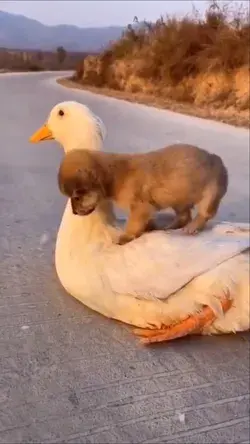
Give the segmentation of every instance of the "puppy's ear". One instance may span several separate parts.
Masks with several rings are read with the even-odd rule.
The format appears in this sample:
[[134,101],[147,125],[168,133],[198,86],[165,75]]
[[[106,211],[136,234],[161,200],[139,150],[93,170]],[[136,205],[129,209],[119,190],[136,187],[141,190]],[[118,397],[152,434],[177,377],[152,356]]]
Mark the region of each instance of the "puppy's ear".
[[63,173],[61,166],[62,165],[60,165],[57,176],[57,180],[59,189],[63,195],[64,193],[65,195],[64,189],[64,185],[67,180],[64,174]]
[[[99,192],[104,193],[104,176],[103,169],[99,163],[97,159],[93,158],[91,168],[88,168],[86,178],[87,176],[87,180],[89,187],[89,188],[97,190]],[[86,173],[86,172],[87,171],[83,172]]]
[[63,194],[71,198],[75,190],[83,188],[83,175],[81,169],[76,170],[76,172],[72,175],[71,173],[70,175],[66,174],[64,170],[60,167],[58,173],[57,177],[58,181],[58,186],[62,194]]

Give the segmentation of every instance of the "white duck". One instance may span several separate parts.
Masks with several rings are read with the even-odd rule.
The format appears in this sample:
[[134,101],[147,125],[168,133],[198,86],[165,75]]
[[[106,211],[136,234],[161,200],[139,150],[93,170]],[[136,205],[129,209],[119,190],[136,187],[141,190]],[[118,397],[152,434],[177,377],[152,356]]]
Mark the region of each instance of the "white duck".
[[[159,342],[193,333],[210,334],[218,334],[250,330],[249,278],[249,224],[234,225],[229,223],[219,224],[195,237],[189,237],[176,232],[171,234],[161,231],[147,233],[132,242],[123,246],[113,245],[112,240],[118,230],[113,226],[115,219],[112,206],[108,203],[88,216],[84,217],[73,215],[69,200],[66,206],[57,237],[55,259],[57,274],[63,286],[69,293],[87,306],[103,315],[137,327],[134,331],[144,343]],[[31,136],[30,142],[35,143],[45,140],[55,140],[61,144],[66,152],[75,148],[98,150],[102,148],[105,135],[105,126],[86,106],[76,102],[61,102],[52,109],[45,124]]]

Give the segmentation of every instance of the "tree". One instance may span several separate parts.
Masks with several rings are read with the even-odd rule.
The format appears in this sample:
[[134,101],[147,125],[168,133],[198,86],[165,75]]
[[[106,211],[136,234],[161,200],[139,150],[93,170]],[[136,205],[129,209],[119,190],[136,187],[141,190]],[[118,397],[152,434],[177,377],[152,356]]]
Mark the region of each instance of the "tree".
[[67,53],[63,46],[59,46],[57,49],[57,57],[60,64],[62,64],[64,61],[67,55]]
[[43,61],[44,55],[43,57],[43,52],[42,51],[38,51],[37,54],[37,58],[39,61]]

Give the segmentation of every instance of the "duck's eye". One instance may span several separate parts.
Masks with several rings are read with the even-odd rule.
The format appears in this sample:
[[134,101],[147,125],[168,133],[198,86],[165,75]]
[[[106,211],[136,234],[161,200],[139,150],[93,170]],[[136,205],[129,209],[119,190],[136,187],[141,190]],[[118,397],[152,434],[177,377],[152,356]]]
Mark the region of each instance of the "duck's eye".
[[61,108],[58,113],[59,116],[64,116],[64,112]]

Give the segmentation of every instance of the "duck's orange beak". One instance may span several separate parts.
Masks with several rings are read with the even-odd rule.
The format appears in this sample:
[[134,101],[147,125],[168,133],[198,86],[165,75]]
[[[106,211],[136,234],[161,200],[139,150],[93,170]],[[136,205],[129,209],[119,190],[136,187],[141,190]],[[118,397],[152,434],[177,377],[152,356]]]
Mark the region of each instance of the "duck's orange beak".
[[29,139],[29,142],[32,143],[38,143],[42,141],[49,140],[53,140],[54,138],[52,133],[48,127],[47,124],[45,124],[37,130]]

